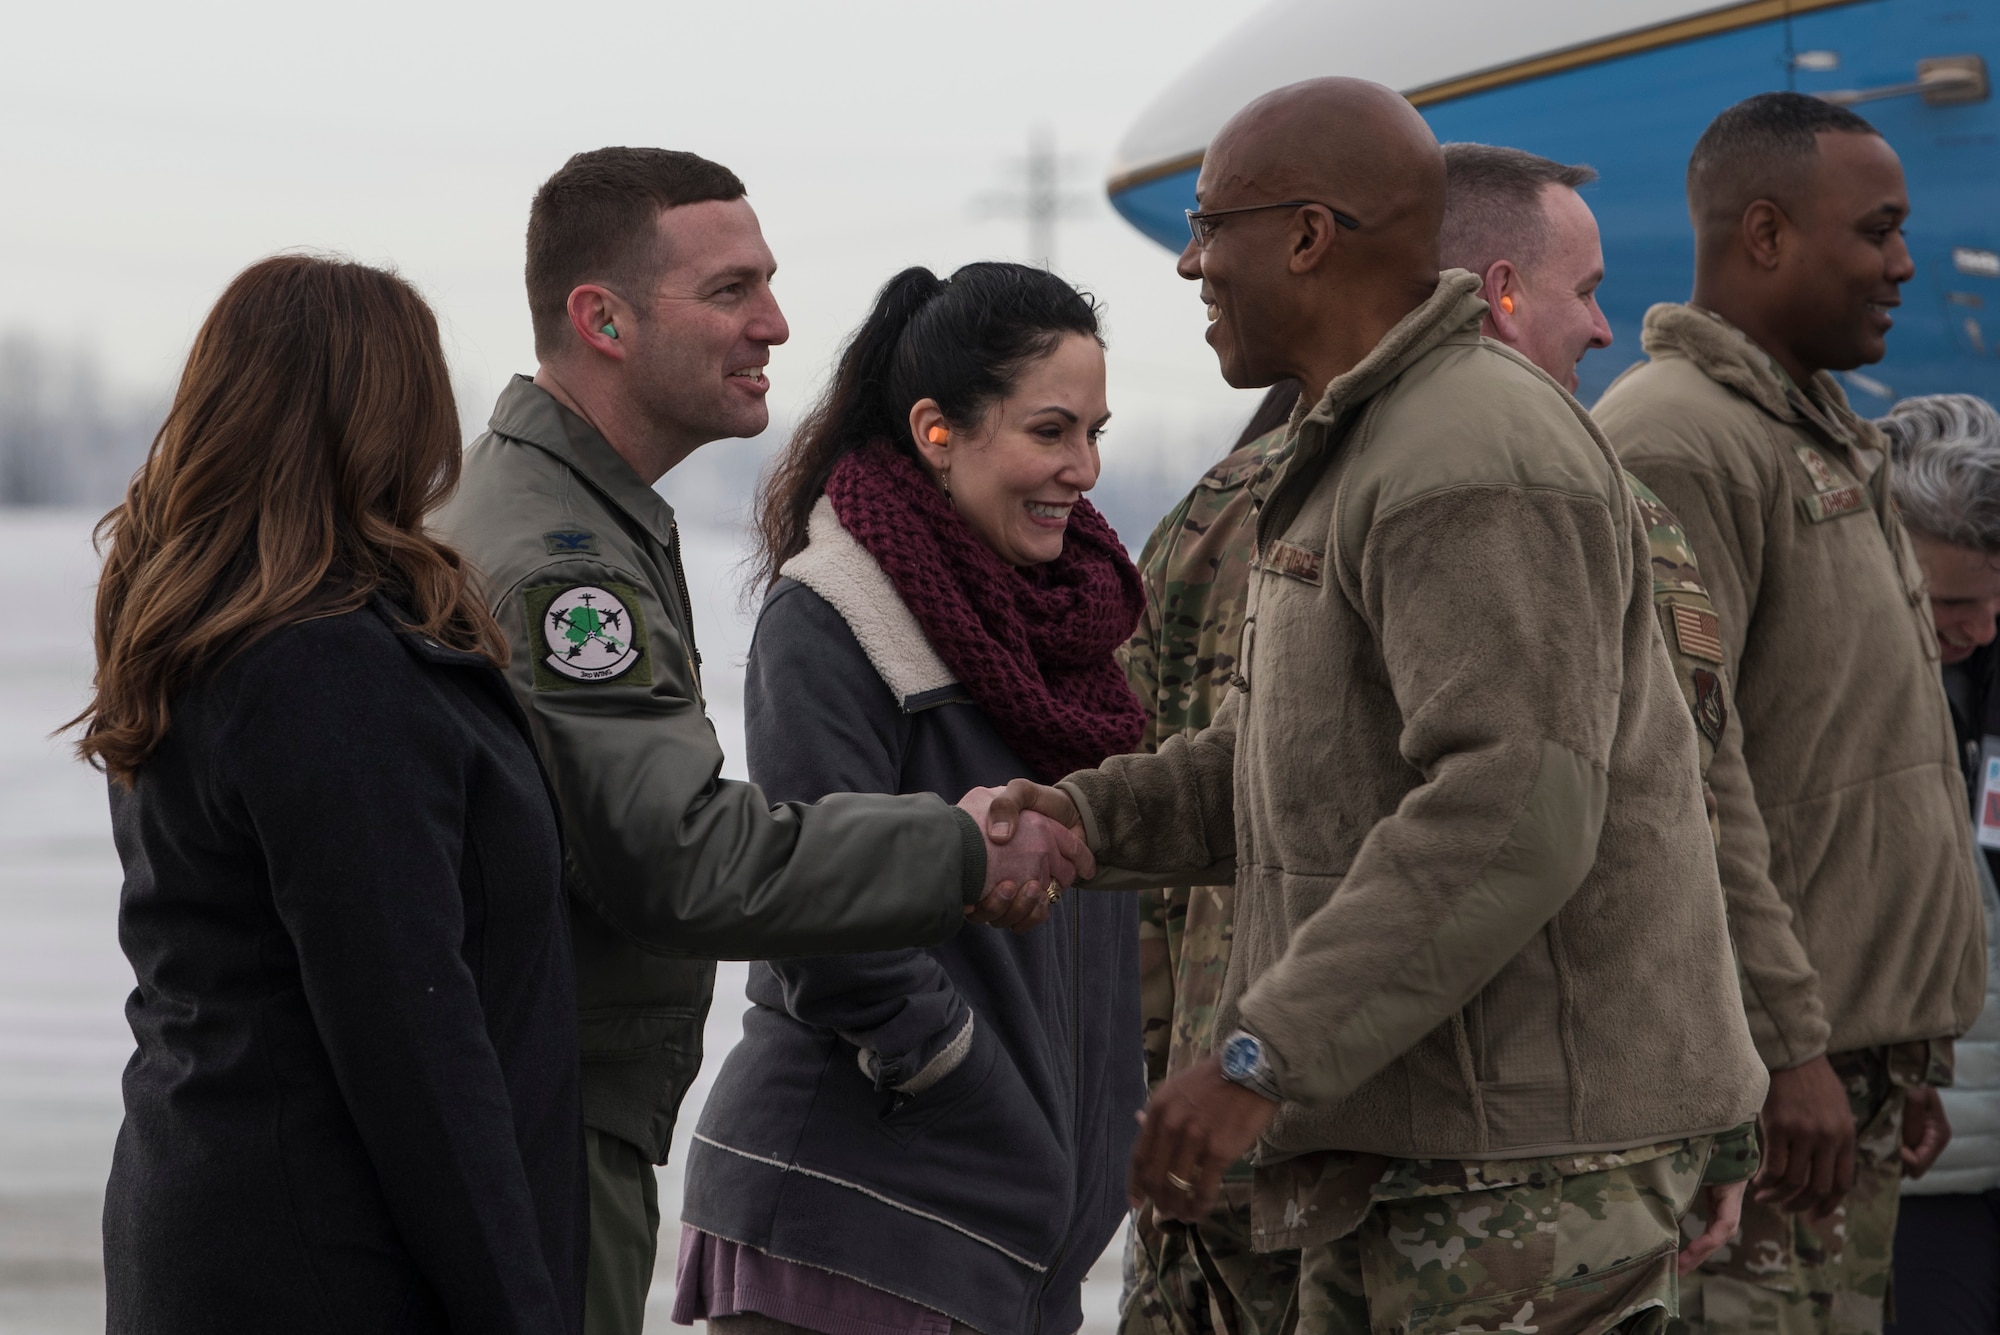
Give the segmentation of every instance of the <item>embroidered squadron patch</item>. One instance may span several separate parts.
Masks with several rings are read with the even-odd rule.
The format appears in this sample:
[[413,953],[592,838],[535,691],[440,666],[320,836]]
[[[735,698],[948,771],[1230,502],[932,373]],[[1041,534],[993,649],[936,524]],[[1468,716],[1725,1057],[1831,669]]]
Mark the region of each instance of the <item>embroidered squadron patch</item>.
[[533,686],[537,690],[553,690],[625,680],[630,684],[651,685],[652,677],[646,650],[646,633],[638,605],[638,591],[619,582],[600,585],[555,585],[526,590],[523,595],[529,651],[535,654]]
[[1279,540],[1270,544],[1263,563],[1277,573],[1317,586],[1322,582],[1323,554],[1287,541]]
[[1692,674],[1695,696],[1694,718],[1703,736],[1714,746],[1719,746],[1727,719],[1727,710],[1718,674],[1704,669],[1696,669]]
[[1681,652],[1691,657],[1719,664],[1724,661],[1723,647],[1719,637],[1720,625],[1718,617],[1714,613],[1676,603],[1670,608],[1677,644]]

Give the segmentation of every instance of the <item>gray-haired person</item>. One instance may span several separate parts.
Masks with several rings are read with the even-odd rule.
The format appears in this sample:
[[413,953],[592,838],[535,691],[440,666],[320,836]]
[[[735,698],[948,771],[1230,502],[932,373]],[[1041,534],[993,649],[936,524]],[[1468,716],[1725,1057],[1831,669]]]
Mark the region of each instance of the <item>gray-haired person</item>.
[[1891,1328],[1934,1335],[2000,1330],[2000,901],[1996,901],[1995,876],[2000,874],[2000,650],[1994,645],[2000,610],[2000,411],[1970,395],[1934,395],[1900,401],[1879,423],[1895,453],[1894,493],[1927,578],[1945,687],[1973,804],[1989,955],[1986,1004],[1973,1028],[1957,1042],[1955,1085],[1941,1094],[1943,1112],[1932,1135],[1915,1143],[1906,1132],[1903,1156],[1907,1168],[1894,1252],[1897,1323]]

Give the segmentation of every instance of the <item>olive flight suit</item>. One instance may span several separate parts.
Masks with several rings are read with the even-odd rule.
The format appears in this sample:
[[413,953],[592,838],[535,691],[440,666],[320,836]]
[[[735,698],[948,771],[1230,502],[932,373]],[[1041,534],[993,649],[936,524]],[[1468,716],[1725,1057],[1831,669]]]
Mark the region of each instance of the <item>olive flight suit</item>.
[[836,795],[816,804],[769,805],[754,785],[719,778],[723,757],[706,712],[674,512],[593,428],[524,376],[502,392],[487,432],[466,451],[461,488],[436,518],[440,534],[475,564],[513,654],[508,670],[561,808],[576,964],[592,1213],[588,1335],[640,1335],[659,1222],[652,1165],[665,1162],[677,1109],[698,1069],[716,958],[759,958],[935,945],[957,931],[984,884],[984,842],[976,821],[935,796]]

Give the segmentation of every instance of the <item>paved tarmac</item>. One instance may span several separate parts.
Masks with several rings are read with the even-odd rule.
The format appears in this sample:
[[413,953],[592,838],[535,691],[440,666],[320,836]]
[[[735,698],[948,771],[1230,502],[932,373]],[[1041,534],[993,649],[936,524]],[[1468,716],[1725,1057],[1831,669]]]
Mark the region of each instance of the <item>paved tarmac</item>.
[[[97,565],[89,540],[94,513],[0,510],[0,603],[8,623],[0,638],[0,1335],[79,1335],[104,1329],[99,1221],[103,1186],[120,1117],[119,1075],[132,1047],[121,1009],[133,978],[115,939],[120,872],[110,841],[103,779],[70,757],[67,743],[47,736],[85,702],[92,667],[91,604]],[[731,761],[725,772],[741,778],[741,669],[751,623],[737,596],[740,532],[719,528],[686,532],[686,554],[713,718]],[[684,1107],[673,1163],[659,1172],[663,1220],[678,1218],[681,1155],[712,1070],[739,1035],[745,965],[723,964],[707,1032],[708,1068]],[[1118,1282],[1115,1244],[1085,1286],[1086,1335],[1113,1329]],[[648,1333],[675,1330],[667,1321],[678,1230],[663,1227],[662,1266],[648,1311]]]

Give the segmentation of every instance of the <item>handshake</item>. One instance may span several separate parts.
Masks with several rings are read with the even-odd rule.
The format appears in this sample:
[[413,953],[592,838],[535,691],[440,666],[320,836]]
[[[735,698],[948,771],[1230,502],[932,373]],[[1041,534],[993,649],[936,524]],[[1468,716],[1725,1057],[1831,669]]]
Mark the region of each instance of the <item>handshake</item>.
[[1044,922],[1064,891],[1077,880],[1095,875],[1096,863],[1082,836],[1081,818],[1067,794],[1056,788],[1017,778],[1004,787],[972,789],[956,804],[978,822],[986,837],[986,890],[978,903],[965,909],[970,921],[1025,933]]

